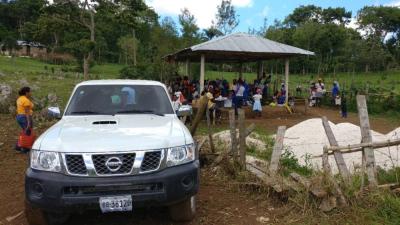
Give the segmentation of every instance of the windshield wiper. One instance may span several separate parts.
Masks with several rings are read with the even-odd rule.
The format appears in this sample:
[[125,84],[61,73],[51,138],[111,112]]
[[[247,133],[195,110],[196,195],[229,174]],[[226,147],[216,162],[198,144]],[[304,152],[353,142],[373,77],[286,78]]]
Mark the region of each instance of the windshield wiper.
[[152,114],[160,116],[165,116],[164,114],[155,112],[156,111],[150,110],[122,110],[124,111],[119,111],[114,114]]
[[83,110],[85,111],[76,111],[69,113],[72,114],[93,114],[96,115],[101,114],[103,113],[87,110]]

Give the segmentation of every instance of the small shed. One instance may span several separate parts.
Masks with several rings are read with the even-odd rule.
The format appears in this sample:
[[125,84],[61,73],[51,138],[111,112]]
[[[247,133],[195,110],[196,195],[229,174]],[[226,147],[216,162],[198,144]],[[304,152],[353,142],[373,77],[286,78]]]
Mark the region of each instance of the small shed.
[[21,56],[40,57],[38,56],[43,55],[47,54],[47,50],[46,46],[40,43],[36,42],[31,42],[19,40],[17,41],[17,45],[21,48],[15,52],[17,56]]
[[289,64],[289,58],[296,56],[313,55],[315,54],[313,52],[292,46],[273,41],[260,36],[243,33],[234,33],[186,48],[167,56],[167,60],[171,62],[186,62],[186,72],[187,74],[190,62],[200,62],[200,90],[204,90],[205,65],[206,61],[212,63],[235,62],[239,63],[252,62],[259,62],[259,74],[262,74],[262,61],[274,59],[285,59],[285,77],[286,101],[288,101]]

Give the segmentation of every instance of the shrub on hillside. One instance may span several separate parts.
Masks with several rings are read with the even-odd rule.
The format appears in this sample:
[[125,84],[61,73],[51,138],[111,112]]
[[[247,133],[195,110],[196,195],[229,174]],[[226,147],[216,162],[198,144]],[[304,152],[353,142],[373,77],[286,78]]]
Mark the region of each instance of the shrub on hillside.
[[128,66],[123,68],[120,72],[120,73],[119,77],[123,79],[138,79],[153,80],[157,80],[158,78],[158,76],[156,75],[154,67],[150,64],[141,64],[143,65],[133,66]]

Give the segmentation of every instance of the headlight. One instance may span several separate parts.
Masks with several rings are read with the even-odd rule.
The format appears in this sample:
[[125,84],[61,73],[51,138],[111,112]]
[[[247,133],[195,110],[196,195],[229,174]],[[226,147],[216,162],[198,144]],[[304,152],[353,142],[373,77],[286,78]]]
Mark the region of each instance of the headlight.
[[59,153],[53,152],[41,151],[37,150],[33,150],[31,151],[30,164],[31,168],[39,170],[55,172],[60,172],[61,170],[60,158]]
[[168,149],[167,162],[167,166],[174,166],[190,162],[195,160],[195,148],[194,144],[189,144],[189,145],[177,147],[170,148]]

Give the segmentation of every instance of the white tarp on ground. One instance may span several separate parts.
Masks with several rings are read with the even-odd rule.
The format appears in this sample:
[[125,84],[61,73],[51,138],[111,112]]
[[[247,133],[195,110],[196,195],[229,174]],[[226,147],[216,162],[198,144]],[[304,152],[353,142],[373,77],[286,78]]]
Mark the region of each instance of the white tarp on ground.
[[[289,148],[299,160],[300,164],[305,165],[307,160],[314,168],[322,168],[322,159],[320,158],[311,159],[307,156],[315,156],[323,154],[323,148],[325,145],[329,146],[329,142],[320,118],[316,118],[314,119],[309,119],[287,129],[285,134],[284,143],[285,148]],[[357,144],[361,143],[361,135],[359,126],[349,123],[340,123],[335,125],[331,122],[329,122],[335,137],[339,145]],[[381,167],[386,170],[400,165],[400,147],[395,146],[378,149],[374,151],[375,155],[376,165]],[[353,153],[343,154],[346,164],[351,171],[360,167],[362,154],[361,151]],[[400,128],[398,128],[385,135],[371,130],[372,137],[373,141],[387,141],[385,140],[400,138]],[[332,154],[329,158],[329,162],[334,172],[337,172],[336,162]]]

